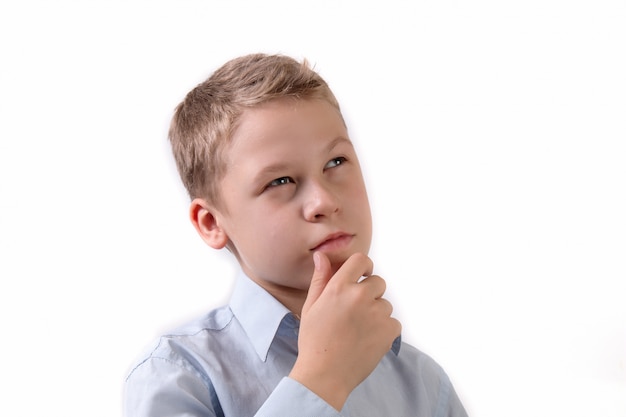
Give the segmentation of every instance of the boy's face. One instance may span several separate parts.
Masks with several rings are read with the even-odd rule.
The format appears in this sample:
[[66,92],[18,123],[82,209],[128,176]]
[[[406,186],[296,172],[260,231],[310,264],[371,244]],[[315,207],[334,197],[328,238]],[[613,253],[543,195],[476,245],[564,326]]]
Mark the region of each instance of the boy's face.
[[229,247],[238,259],[245,273],[271,293],[293,289],[308,290],[313,270],[313,252],[322,250],[329,258],[335,272],[351,254],[358,252],[367,254],[370,248],[372,229],[370,208],[359,162],[341,117],[335,108],[324,100],[298,100],[280,99],[244,112],[234,133],[232,145],[226,154],[227,171],[220,185],[225,209],[216,215],[217,222],[229,238]]

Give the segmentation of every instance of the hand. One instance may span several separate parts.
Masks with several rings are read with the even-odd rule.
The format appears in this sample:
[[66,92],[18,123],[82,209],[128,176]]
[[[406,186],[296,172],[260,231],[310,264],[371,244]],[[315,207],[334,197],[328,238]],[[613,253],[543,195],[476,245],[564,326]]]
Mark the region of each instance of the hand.
[[396,337],[400,335],[402,325],[394,318],[390,317],[393,308],[389,301],[382,298],[386,287],[385,281],[377,275],[371,275],[374,263],[366,256],[359,253],[352,255],[333,276],[330,263],[326,255],[318,251],[314,256],[315,269],[307,297],[302,310],[298,344],[300,353],[289,376],[304,385],[326,401],[337,410],[341,410],[345,401],[354,388],[370,374],[391,346]]

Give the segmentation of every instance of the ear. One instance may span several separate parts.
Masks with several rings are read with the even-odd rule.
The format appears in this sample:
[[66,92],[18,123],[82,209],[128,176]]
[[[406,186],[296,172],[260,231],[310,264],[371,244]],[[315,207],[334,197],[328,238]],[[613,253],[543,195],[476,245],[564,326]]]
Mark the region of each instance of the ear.
[[229,240],[228,236],[218,221],[218,212],[209,205],[204,199],[196,198],[191,202],[189,214],[191,221],[201,238],[211,247],[215,249],[221,249],[225,247]]

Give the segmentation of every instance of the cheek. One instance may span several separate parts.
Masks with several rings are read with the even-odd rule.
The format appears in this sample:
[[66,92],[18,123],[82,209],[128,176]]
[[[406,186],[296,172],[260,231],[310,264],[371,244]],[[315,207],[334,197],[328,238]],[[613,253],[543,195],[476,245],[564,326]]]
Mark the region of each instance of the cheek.
[[351,201],[353,201],[355,205],[360,206],[365,213],[369,212],[369,201],[367,191],[365,186],[362,182],[358,185],[351,188],[352,191],[350,197]]
[[254,230],[254,235],[250,237],[261,244],[269,245],[274,249],[278,243],[283,245],[292,240],[296,234],[293,216],[288,210],[274,208],[267,210],[256,210],[249,218],[247,222],[249,230]]
[[364,184],[359,187],[354,187],[353,192],[350,199],[352,202],[352,208],[354,212],[355,217],[358,218],[364,228],[371,234],[372,222],[371,208],[370,207],[369,200],[365,185]]

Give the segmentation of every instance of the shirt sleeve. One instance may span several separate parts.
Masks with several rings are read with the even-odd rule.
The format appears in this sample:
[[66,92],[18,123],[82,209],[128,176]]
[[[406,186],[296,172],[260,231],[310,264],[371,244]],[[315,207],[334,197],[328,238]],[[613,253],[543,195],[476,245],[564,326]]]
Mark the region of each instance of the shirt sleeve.
[[255,417],[292,417],[296,415],[302,417],[339,417],[342,415],[318,396],[298,382],[288,377],[284,377],[263,405],[255,415]]
[[192,369],[187,369],[162,358],[151,357],[132,370],[125,383],[124,394],[124,417],[188,417],[192,416],[201,417],[214,417],[223,415],[211,387]]
[[467,412],[453,388],[449,409],[449,417],[468,417]]
[[[225,416],[211,382],[191,368],[182,367],[163,358],[151,357],[136,367],[126,380],[124,392],[124,417],[216,417]],[[341,417],[340,413],[303,385],[288,377],[284,377],[254,416],[259,417],[292,417],[296,415],[300,417]]]
[[447,374],[441,369],[441,376],[438,405],[435,414],[438,417],[469,417],[457,394]]

